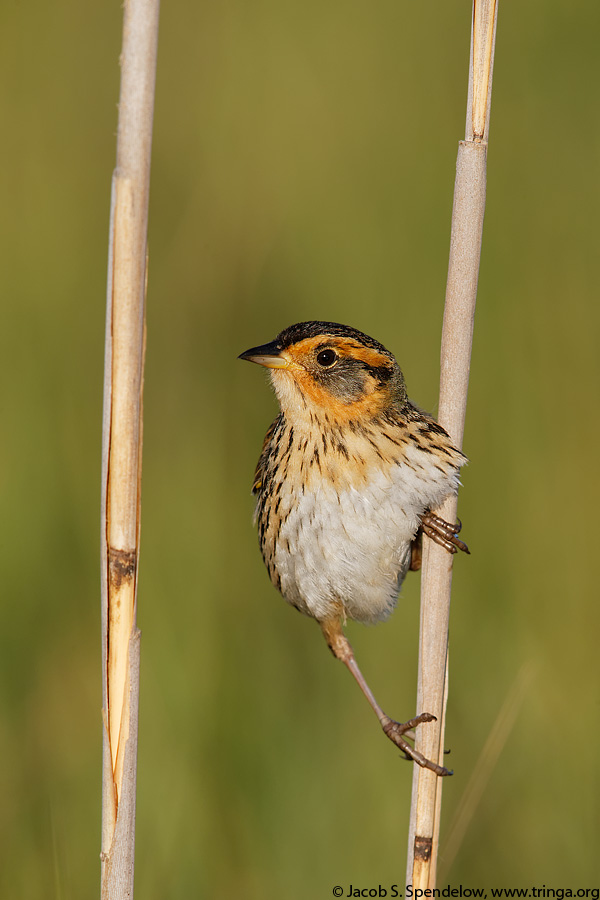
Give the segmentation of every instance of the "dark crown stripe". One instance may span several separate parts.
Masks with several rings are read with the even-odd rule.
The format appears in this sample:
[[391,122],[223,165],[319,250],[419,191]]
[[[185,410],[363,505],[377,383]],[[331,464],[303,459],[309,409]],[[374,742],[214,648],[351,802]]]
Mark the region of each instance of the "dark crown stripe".
[[327,336],[351,338],[365,346],[384,353],[390,354],[384,346],[369,336],[357,330],[339,323],[316,321],[310,321],[292,325],[280,333],[276,339],[276,343],[281,344],[281,350],[308,338],[321,337],[326,338]]

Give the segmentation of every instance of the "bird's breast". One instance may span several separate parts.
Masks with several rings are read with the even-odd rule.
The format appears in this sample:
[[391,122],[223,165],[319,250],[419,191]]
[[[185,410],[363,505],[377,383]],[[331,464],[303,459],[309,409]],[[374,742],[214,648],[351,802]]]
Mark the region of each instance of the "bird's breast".
[[449,475],[412,438],[409,429],[358,428],[350,426],[342,430],[319,422],[308,428],[282,427],[269,451],[257,505],[257,512],[261,549],[272,579],[287,601],[306,614],[322,620],[341,607],[346,616],[366,623],[384,619],[392,610],[410,561],[410,546],[418,528],[421,514],[451,492],[454,486]]

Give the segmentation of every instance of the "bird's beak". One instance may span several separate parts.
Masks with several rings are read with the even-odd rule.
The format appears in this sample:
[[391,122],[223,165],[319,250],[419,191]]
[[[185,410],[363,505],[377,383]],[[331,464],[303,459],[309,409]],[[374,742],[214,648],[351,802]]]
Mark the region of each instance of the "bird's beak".
[[275,369],[282,369],[290,367],[290,360],[283,355],[281,346],[275,341],[256,347],[250,349],[239,355],[239,359],[250,361],[265,367]]

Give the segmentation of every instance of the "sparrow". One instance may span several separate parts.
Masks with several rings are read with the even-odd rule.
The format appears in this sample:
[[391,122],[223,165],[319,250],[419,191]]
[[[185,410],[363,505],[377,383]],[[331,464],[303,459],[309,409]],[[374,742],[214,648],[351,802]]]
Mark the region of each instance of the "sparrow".
[[469,549],[457,536],[461,525],[447,523],[431,512],[458,490],[460,468],[468,461],[439,424],[409,400],[403,374],[393,354],[377,341],[356,329],[337,323],[310,321],[289,326],[272,341],[245,351],[238,357],[267,368],[281,411],[266,433],[253,484],[260,549],[271,580],[289,604],[317,621],[332,652],[351,672],[377,716],[383,730],[406,757],[442,776],[453,773],[423,756],[409,743],[415,727],[436,718],[425,712],[402,724],[383,713],[359,668],[342,625],[349,619],[368,624],[385,620],[394,608],[407,570],[419,568],[423,533],[453,553]]

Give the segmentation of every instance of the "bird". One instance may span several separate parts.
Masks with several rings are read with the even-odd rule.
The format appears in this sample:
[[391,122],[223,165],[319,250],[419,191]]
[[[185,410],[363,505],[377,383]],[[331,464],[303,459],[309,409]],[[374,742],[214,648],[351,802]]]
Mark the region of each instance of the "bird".
[[271,580],[286,601],[302,613],[316,620],[333,655],[347,666],[377,716],[385,734],[409,759],[441,776],[452,772],[425,757],[411,744],[416,726],[436,719],[426,711],[402,724],[383,713],[359,668],[343,627],[348,618],[366,624],[384,621],[394,609],[403,580],[410,569],[419,569],[423,533],[452,553],[470,550],[457,536],[462,523],[450,524],[432,512],[447,498],[458,493],[460,469],[468,460],[437,421],[409,400],[404,377],[394,355],[379,342],[352,327],[333,322],[310,321],[293,324],[268,343],[247,349],[238,358],[267,368],[281,410],[265,435],[252,486],[256,499],[255,516],[262,555]]

